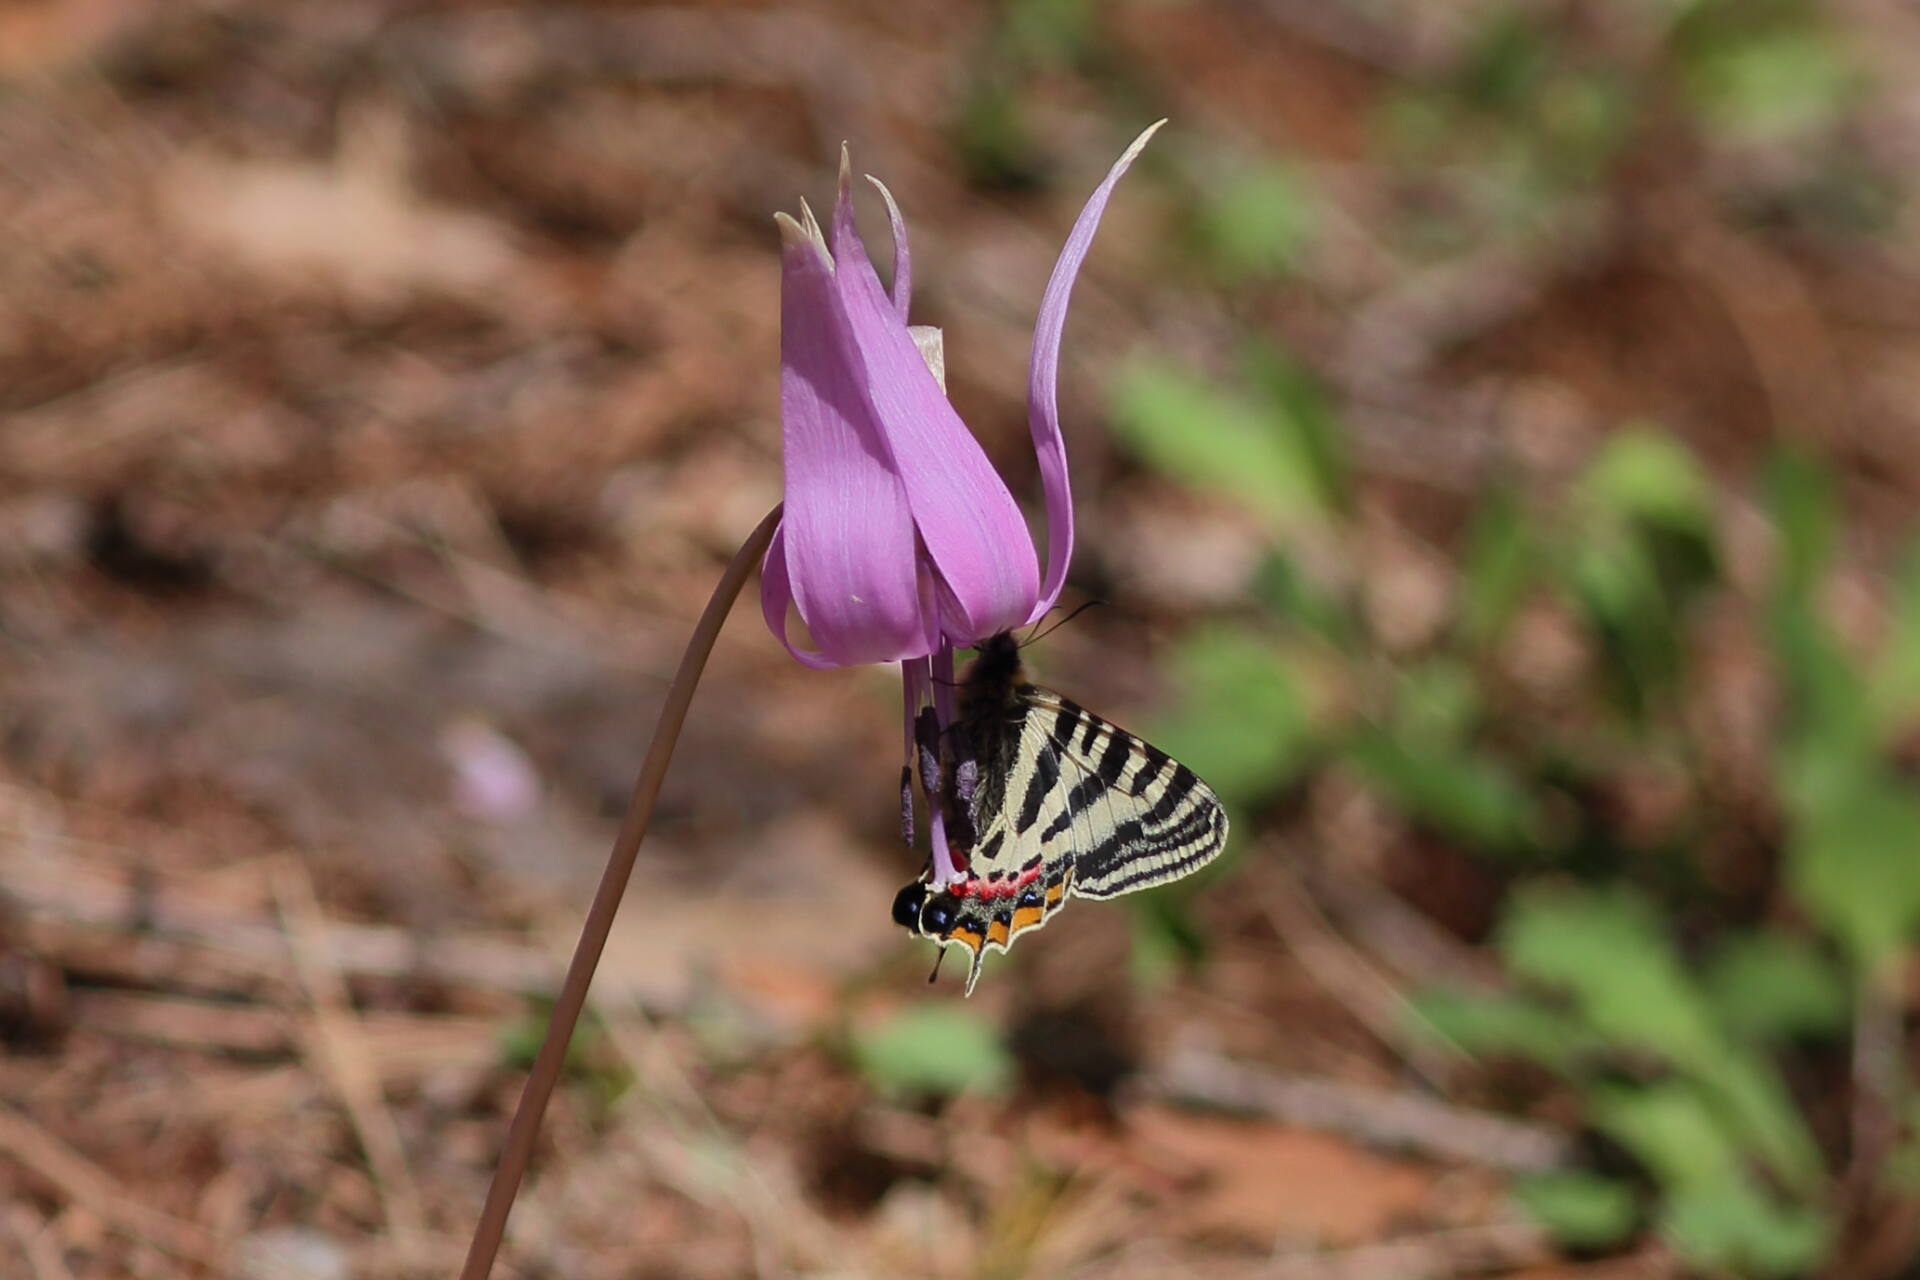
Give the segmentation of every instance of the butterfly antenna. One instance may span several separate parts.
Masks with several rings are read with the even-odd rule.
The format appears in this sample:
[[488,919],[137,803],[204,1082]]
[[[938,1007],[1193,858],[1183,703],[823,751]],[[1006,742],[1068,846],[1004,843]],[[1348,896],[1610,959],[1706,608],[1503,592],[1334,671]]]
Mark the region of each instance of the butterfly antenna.
[[1023,648],[1036,642],[1072,621],[1087,609],[1109,603],[1103,600],[1090,599],[1077,606],[1063,618],[1030,636],[1019,645]]

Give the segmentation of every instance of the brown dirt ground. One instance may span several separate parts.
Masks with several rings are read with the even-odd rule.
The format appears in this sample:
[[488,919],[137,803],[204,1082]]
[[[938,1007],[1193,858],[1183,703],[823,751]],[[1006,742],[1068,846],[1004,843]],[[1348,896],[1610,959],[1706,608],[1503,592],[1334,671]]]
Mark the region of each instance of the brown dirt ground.
[[[522,1078],[504,1044],[525,1040],[578,923],[680,645],[726,554],[778,496],[776,209],[826,198],[839,139],[901,198],[915,236],[921,316],[946,326],[955,399],[1021,494],[1036,491],[1022,444],[1025,347],[1037,286],[1082,195],[1133,127],[1072,75],[1042,76],[1032,97],[1053,179],[1038,192],[968,189],[942,132],[990,14],[971,4],[480,5],[254,0],[169,5],[45,1],[0,7],[0,1168],[0,1275],[74,1277],[451,1275]],[[1475,952],[1377,891],[1373,936],[1401,939],[1397,958],[1329,924],[1276,857],[1199,902],[1218,957],[1166,986],[1127,984],[1124,912],[1081,909],[990,971],[973,1006],[1012,1034],[1021,1080],[1012,1096],[918,1105],[878,1097],[840,1052],[848,1032],[922,996],[923,951],[897,938],[886,904],[912,869],[891,828],[898,694],[883,673],[801,671],[743,608],[715,656],[596,991],[599,1026],[554,1105],[500,1274],[578,1278],[746,1275],[1671,1275],[1654,1246],[1602,1264],[1564,1265],[1501,1198],[1506,1161],[1479,1152],[1473,1086],[1390,1141],[1311,1099],[1256,1121],[1193,1107],[1227,1061],[1348,1092],[1349,1112],[1428,1090],[1423,1063],[1388,1032],[1407,954],[1479,965]],[[1101,374],[1134,348],[1216,356],[1234,321],[1281,335],[1326,377],[1357,432],[1367,540],[1338,554],[1414,644],[1468,500],[1495,459],[1562,480],[1615,420],[1657,415],[1736,475],[1772,434],[1821,427],[1875,535],[1894,532],[1916,489],[1913,260],[1729,235],[1700,208],[1714,177],[1661,154],[1602,205],[1604,235],[1415,279],[1366,246],[1368,112],[1446,33],[1318,29],[1286,5],[1116,6],[1107,38],[1139,68],[1140,117],[1177,116],[1164,148],[1280,147],[1345,183],[1358,229],[1293,289],[1220,296],[1171,268],[1168,200],[1148,178],[1123,188],[1077,296],[1062,390],[1084,505],[1082,580],[1124,602],[1049,642],[1047,676],[1087,701],[1139,716],[1162,694],[1153,659],[1186,616],[1231,593],[1260,528],[1134,469],[1100,435]],[[1277,821],[1263,850],[1321,845],[1364,879],[1391,860],[1381,818],[1334,779]],[[1552,1147],[1566,1136],[1550,1109],[1507,1137]]]

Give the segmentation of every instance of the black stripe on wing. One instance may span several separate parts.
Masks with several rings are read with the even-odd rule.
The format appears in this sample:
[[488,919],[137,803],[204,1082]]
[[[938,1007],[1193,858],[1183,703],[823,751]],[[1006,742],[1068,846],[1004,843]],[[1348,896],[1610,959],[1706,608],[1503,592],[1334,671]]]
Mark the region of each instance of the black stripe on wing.
[[1015,835],[1023,835],[1034,826],[1047,799],[1059,787],[1061,777],[1060,754],[1050,747],[1036,753],[1020,810],[1014,825]]
[[[1107,898],[1181,877],[1212,860],[1224,847],[1228,822],[1216,796],[1195,774],[1153,746],[1049,691],[1025,685],[1019,694],[1028,707],[1028,730],[1023,744],[1058,787],[1064,776],[1068,788],[1037,838],[1042,845],[1067,844],[1075,863],[1074,893],[1086,897]],[[1044,803],[1033,810],[1037,819]]]

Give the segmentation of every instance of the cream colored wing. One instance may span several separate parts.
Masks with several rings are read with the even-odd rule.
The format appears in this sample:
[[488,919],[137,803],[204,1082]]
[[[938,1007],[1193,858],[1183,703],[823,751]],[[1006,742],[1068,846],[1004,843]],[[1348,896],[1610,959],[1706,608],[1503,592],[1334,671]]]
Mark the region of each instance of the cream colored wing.
[[1090,898],[1109,898],[1175,880],[1210,862],[1225,846],[1229,823],[1215,793],[1190,770],[1146,742],[1051,691],[1025,684],[1016,692],[1021,711],[1014,748],[1005,755],[1006,771],[976,792],[971,810],[977,836],[972,854],[972,874],[1014,876],[1038,866],[1072,865],[1071,893]]

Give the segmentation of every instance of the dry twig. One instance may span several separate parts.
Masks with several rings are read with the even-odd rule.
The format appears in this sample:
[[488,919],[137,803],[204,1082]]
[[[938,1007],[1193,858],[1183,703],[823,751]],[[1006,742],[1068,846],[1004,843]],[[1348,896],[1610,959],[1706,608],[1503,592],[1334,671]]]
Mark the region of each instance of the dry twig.
[[[285,972],[286,942],[280,927],[258,917],[196,903],[165,883],[141,887],[132,876],[105,873],[71,860],[54,861],[32,856],[7,856],[7,846],[0,841],[0,886],[37,926],[45,922],[105,930],[117,936],[138,928],[150,936],[206,948],[238,958],[252,975],[277,978]],[[562,972],[547,951],[505,937],[463,936],[427,939],[403,927],[323,922],[309,941],[315,961],[346,976],[407,977],[459,987],[538,996],[552,995]]]
[[1261,1273],[1270,1280],[1410,1280],[1415,1276],[1427,1280],[1504,1271],[1550,1262],[1557,1254],[1545,1230],[1529,1222],[1510,1221],[1450,1229],[1337,1251],[1316,1251],[1276,1256]]
[[1464,1058],[1457,1050],[1435,1041],[1421,1041],[1409,1033],[1413,1008],[1401,990],[1381,969],[1340,936],[1291,873],[1280,872],[1279,891],[1268,896],[1266,907],[1271,923],[1308,972],[1387,1047],[1392,1050],[1429,1083],[1444,1092],[1447,1081]]
[[341,974],[320,957],[324,920],[308,872],[295,858],[285,858],[269,874],[283,919],[293,968],[311,1006],[309,1041],[349,1116],[374,1172],[388,1222],[405,1252],[425,1234],[426,1222],[420,1194],[408,1166],[399,1132],[387,1108],[377,1068],[367,1050]]
[[1177,1052],[1147,1080],[1150,1091],[1169,1100],[1267,1116],[1290,1125],[1336,1133],[1373,1147],[1391,1148],[1513,1172],[1535,1172],[1565,1166],[1573,1155],[1573,1141],[1567,1134],[1551,1128],[1461,1108],[1403,1091],[1389,1091],[1336,1081],[1270,1073],[1191,1049]]
[[58,1243],[54,1222],[41,1223],[25,1205],[16,1205],[8,1215],[8,1222],[13,1229],[35,1280],[74,1280],[73,1273],[66,1263]]
[[15,1162],[22,1171],[130,1236],[161,1249],[173,1256],[222,1270],[218,1243],[199,1226],[156,1210],[133,1197],[106,1172],[9,1105],[0,1102],[0,1155]]

